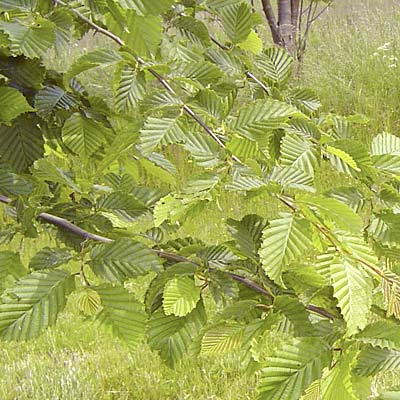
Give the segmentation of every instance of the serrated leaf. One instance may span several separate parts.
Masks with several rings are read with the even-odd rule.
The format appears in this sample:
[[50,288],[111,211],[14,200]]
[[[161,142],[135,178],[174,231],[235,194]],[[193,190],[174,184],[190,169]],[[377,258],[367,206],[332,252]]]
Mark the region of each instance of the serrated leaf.
[[371,146],[371,156],[384,155],[400,155],[400,138],[394,135],[389,133],[384,132],[380,134],[373,138]]
[[385,155],[381,155],[373,156],[372,159],[373,166],[379,170],[396,175],[400,175],[400,155],[399,155],[383,154]]
[[141,140],[140,149],[145,155],[149,154],[160,144],[162,145],[182,142],[185,137],[184,126],[182,121],[178,118],[159,118],[149,117],[140,132],[140,142]]
[[364,204],[364,197],[362,193],[356,188],[352,187],[337,187],[325,193],[329,197],[333,198],[347,205],[356,213],[360,211]]
[[396,350],[384,349],[368,346],[366,348],[362,349],[358,357],[357,363],[354,369],[354,373],[358,375],[364,376],[368,376],[375,375],[379,372],[385,372],[392,371],[396,370],[400,368],[400,351]]
[[114,94],[115,106],[118,112],[123,113],[128,113],[138,106],[139,101],[142,100],[146,93],[146,82],[143,72],[137,72],[134,68],[129,65],[124,64],[116,71],[114,85]]
[[17,117],[23,113],[36,111],[29,104],[26,99],[21,92],[16,89],[9,87],[0,87],[0,123],[9,123]]
[[219,13],[221,17],[222,23],[225,31],[227,35],[233,43],[238,43],[243,41],[247,38],[250,33],[255,21],[249,5],[244,2],[230,6],[227,6],[220,9]]
[[55,268],[63,264],[68,263],[72,256],[70,252],[66,250],[62,250],[58,248],[53,248],[45,247],[37,253],[32,257],[29,263],[29,268],[34,270],[38,270],[49,269]]
[[304,196],[299,196],[297,202],[300,204],[304,204],[312,211],[324,220],[328,220],[332,221],[340,228],[352,232],[357,233],[361,232],[363,222],[361,217],[345,204],[335,199],[318,196],[310,196],[302,195]]
[[257,140],[258,136],[264,136],[267,130],[275,129],[280,127],[287,121],[290,116],[293,116],[299,113],[294,107],[277,100],[268,99],[266,100],[258,100],[255,102],[240,109],[237,119],[230,124],[230,128],[250,139]]
[[77,106],[78,103],[75,97],[72,93],[67,93],[61,88],[55,85],[51,85],[46,87],[38,92],[35,97],[35,106],[39,115],[44,118],[48,118],[54,110],[68,110],[72,109]]
[[144,16],[151,15],[158,15],[168,10],[174,4],[174,0],[158,0],[155,2],[152,0],[118,0],[118,1],[122,8],[127,9],[132,9]]
[[212,354],[217,354],[219,355],[227,353],[239,348],[241,347],[244,331],[244,326],[239,324],[228,323],[224,323],[212,327],[206,331],[201,341],[201,355]]
[[33,183],[19,175],[2,169],[0,169],[0,190],[3,195],[13,195],[11,196],[20,195],[27,195],[31,193],[34,189]]
[[310,175],[294,166],[289,166],[283,167],[277,166],[273,168],[273,169],[269,177],[270,181],[277,182],[283,187],[296,189],[311,192],[315,192],[313,176]]
[[97,313],[101,306],[101,300],[99,295],[94,289],[86,288],[78,294],[76,300],[76,304],[78,308],[84,315],[88,316],[92,316]]
[[343,355],[341,357],[334,367],[322,380],[321,387],[322,385],[322,398],[325,400],[356,400],[358,399],[353,388],[352,379],[352,370],[356,361],[357,351],[353,350],[354,351],[349,351]]
[[96,246],[92,251],[90,264],[96,274],[111,282],[119,282],[123,283],[127,278],[134,278],[141,275],[145,275],[152,271],[159,272],[163,269],[159,258],[148,248],[143,244],[130,239],[125,238],[117,240],[113,243]]
[[134,294],[128,292],[125,288],[117,286],[108,286],[105,285],[93,288],[99,295],[103,308],[98,317],[101,323],[111,326],[114,334],[126,342],[131,349],[134,349],[144,338],[146,330],[147,316],[144,310],[144,305],[135,300]]
[[191,313],[184,317],[177,317],[173,315],[166,316],[161,310],[153,314],[148,324],[148,342],[151,348],[158,351],[162,359],[171,367],[175,366],[189,351],[193,341],[198,335],[206,322],[206,317],[203,303],[199,302],[196,307]]
[[340,263],[335,263],[330,266],[331,278],[332,284],[334,291],[334,296],[338,301],[338,305],[347,324],[347,331],[349,335],[356,333],[367,325],[368,321],[368,315],[372,302],[372,284],[369,277],[363,271],[359,266],[350,264],[347,260]]
[[282,138],[280,150],[281,154],[280,161],[283,166],[293,166],[303,171],[310,176],[314,176],[314,171],[318,164],[318,160],[319,156],[317,147],[307,140],[297,135],[287,134]]
[[374,322],[368,325],[360,332],[354,337],[362,343],[369,344],[375,347],[386,348],[393,349],[400,348],[400,332],[399,325],[395,323],[388,320],[383,320]]
[[187,37],[187,38],[195,43],[200,43],[208,47],[211,43],[208,30],[205,24],[201,21],[192,17],[188,16],[181,16],[175,23],[181,34]]
[[196,286],[193,280],[188,277],[178,277],[167,282],[164,288],[163,295],[163,310],[166,315],[174,315],[180,317],[186,316],[189,313],[196,307],[197,303],[200,299],[200,288]]
[[55,270],[43,272],[34,272],[22,278],[11,287],[7,289],[0,299],[0,336],[8,340],[14,340],[18,341],[30,339],[39,336],[43,330],[55,324],[58,314],[64,309],[66,302],[66,296],[70,294],[75,287],[74,276],[62,270]]
[[263,72],[272,85],[284,86],[289,79],[292,73],[293,64],[293,60],[288,53],[284,49],[277,47],[272,47],[267,49],[262,53],[256,56],[255,63],[257,67]]
[[284,344],[281,349],[277,351],[275,356],[266,358],[267,367],[262,370],[260,380],[257,389],[257,400],[291,400],[300,398],[302,393],[312,382],[321,377],[323,369],[329,365],[331,358],[331,353],[328,345],[324,342],[315,338],[294,339],[290,344]]
[[148,207],[145,206],[142,202],[137,199],[134,195],[122,192],[116,192],[103,196],[99,198],[97,204],[99,208],[112,211],[116,215],[125,221],[130,222],[135,221],[139,217],[143,215],[148,211]]
[[356,161],[349,154],[342,150],[328,145],[326,148],[331,164],[337,168],[339,172],[343,172],[347,173],[351,175],[352,170],[360,172],[360,168],[357,165]]
[[42,134],[36,123],[35,119],[28,116],[21,116],[12,122],[14,123],[10,126],[0,124],[0,155],[3,161],[7,162],[18,172],[25,171],[36,160],[42,157],[44,150],[44,142]]
[[313,90],[309,88],[297,88],[290,91],[286,99],[292,104],[299,108],[302,112],[311,113],[315,112],[321,107],[321,103],[319,99]]
[[303,254],[311,246],[311,241],[309,223],[305,220],[290,214],[283,214],[281,218],[270,221],[270,223],[263,232],[263,241],[259,253],[264,271],[272,279],[280,285],[284,285],[281,277],[283,268],[295,259]]
[[27,271],[22,264],[19,255],[10,251],[0,251],[0,293],[2,293],[6,287],[12,284],[16,280],[21,277],[25,275]]
[[50,21],[42,18],[38,18],[34,21],[28,19],[22,22],[0,22],[0,29],[6,33],[11,43],[11,50],[14,55],[24,55],[29,58],[41,58],[55,42],[54,24]]
[[104,125],[90,118],[85,117],[78,113],[75,113],[65,122],[62,131],[62,137],[65,144],[69,149],[80,156],[88,158],[96,152],[102,145],[105,141],[109,131]]
[[263,42],[261,38],[259,37],[257,33],[252,30],[245,40],[239,43],[238,46],[240,48],[251,52],[254,54],[260,54],[263,49]]

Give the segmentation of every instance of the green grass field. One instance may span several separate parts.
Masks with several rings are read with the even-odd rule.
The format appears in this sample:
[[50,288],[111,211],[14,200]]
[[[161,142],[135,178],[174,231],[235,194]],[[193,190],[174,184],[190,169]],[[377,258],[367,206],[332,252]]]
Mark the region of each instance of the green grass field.
[[[232,399],[254,399],[255,378],[243,372],[236,357],[198,359],[172,370],[163,365],[157,355],[143,345],[132,352],[96,324],[83,318],[76,309],[72,298],[56,326],[31,343],[2,343],[0,347],[0,400],[27,399],[37,400],[58,399],[143,399],[147,400],[168,399]],[[313,88],[319,95],[326,111],[333,111],[344,114],[363,113],[369,120],[369,124],[357,128],[357,137],[368,142],[372,136],[384,130],[396,134],[400,126],[400,47],[397,40],[400,35],[400,21],[399,2],[394,0],[354,1],[336,0],[337,5],[315,24],[309,43],[304,63],[299,71],[298,83]],[[219,208],[208,210],[206,223],[200,228],[189,221],[181,228],[184,233],[199,237],[210,243],[227,238],[223,226],[223,219],[231,217],[239,218],[245,214],[254,211],[267,216],[277,205],[268,204],[259,198],[249,201],[244,208],[239,208],[233,197],[221,199]],[[80,48],[96,45],[96,38],[80,43],[79,48],[73,46],[65,58],[69,60],[78,55]],[[396,374],[377,378],[376,385],[381,386],[400,383],[400,377]],[[38,242],[20,250],[23,257],[43,247],[46,243]],[[100,70],[94,80],[102,83],[106,76]],[[328,180],[320,177],[322,191],[322,183]],[[62,64],[66,60],[58,59],[58,63]]]

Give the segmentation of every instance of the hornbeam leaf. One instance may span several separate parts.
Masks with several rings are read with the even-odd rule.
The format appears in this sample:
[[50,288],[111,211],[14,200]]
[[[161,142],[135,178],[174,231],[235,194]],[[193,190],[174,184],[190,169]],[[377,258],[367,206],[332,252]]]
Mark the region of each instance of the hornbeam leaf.
[[174,0],[157,0],[156,2],[153,0],[118,0],[118,1],[122,8],[127,9],[132,9],[144,16],[153,15],[158,15],[168,10],[174,4]]
[[9,39],[11,42],[11,50],[14,55],[24,55],[29,58],[39,58],[44,55],[51,46],[54,45],[55,40],[54,25],[51,21],[42,18],[38,18],[34,21],[30,20],[22,22],[6,22],[0,21],[0,30],[3,30],[7,34]]
[[23,115],[13,121],[12,126],[0,125],[0,155],[3,161],[8,162],[17,172],[21,172],[27,169],[36,160],[42,157],[44,150],[44,142],[42,133],[36,124],[36,120],[32,117]]
[[282,165],[287,166],[293,166],[303,171],[310,176],[314,176],[314,171],[318,164],[318,151],[316,146],[298,135],[291,134],[287,134],[282,138],[281,145],[281,156],[280,160]]
[[57,54],[61,55],[63,51],[65,51],[67,47],[71,41],[73,26],[73,19],[71,15],[67,10],[61,9],[56,8],[49,16],[49,20],[54,23],[55,27],[55,47]]
[[267,130],[275,129],[281,127],[288,120],[290,116],[294,116],[299,114],[298,110],[292,106],[286,103],[276,100],[269,99],[265,100],[258,100],[255,102],[240,109],[237,119],[231,123],[230,128],[250,139],[257,140],[258,136],[265,136]]
[[26,11],[33,11],[36,5],[37,1],[38,0],[2,0],[0,3],[0,10],[3,11],[19,9]]
[[180,118],[159,118],[149,117],[140,132],[140,139],[141,141],[140,148],[145,155],[149,154],[160,144],[162,145],[182,142],[185,138],[184,127],[183,123]]
[[263,268],[268,276],[280,285],[284,285],[281,277],[283,268],[296,258],[302,255],[310,247],[311,243],[310,230],[308,221],[295,216],[291,214],[282,214],[282,218],[270,221],[270,223],[263,232],[263,241],[259,252]]
[[51,270],[53,271],[34,272],[22,278],[11,287],[7,289],[0,299],[0,336],[8,340],[25,340],[39,336],[43,330],[55,324],[58,315],[64,308],[66,304],[66,296],[70,294],[74,289],[75,285],[74,280],[74,276],[62,270]]
[[390,173],[396,175],[400,175],[400,155],[383,154],[385,155],[381,155],[373,156],[372,159],[373,166],[379,170]]
[[0,191],[5,195],[25,195],[29,194],[33,191],[34,187],[33,183],[22,177],[14,173],[8,171],[4,169],[0,169]]
[[238,43],[244,41],[249,35],[254,25],[255,19],[250,7],[248,4],[242,2],[242,3],[236,5],[228,6],[221,8],[219,12],[222,22],[224,29],[226,33],[233,43]]
[[176,22],[176,26],[179,30],[181,34],[187,37],[191,41],[204,44],[205,46],[209,46],[211,43],[209,33],[207,28],[205,24],[199,20],[192,17],[186,16],[181,16]]
[[159,272],[163,269],[159,258],[148,248],[144,244],[125,238],[116,241],[110,244],[103,244],[95,247],[92,252],[90,264],[96,274],[111,282],[119,282],[123,283],[127,278],[134,278],[141,275],[145,275],[152,271]]
[[178,277],[167,282],[164,288],[163,295],[163,309],[165,314],[168,315],[172,314],[179,317],[185,316],[193,310],[200,299],[200,288],[196,286],[193,280],[188,277]]
[[210,354],[217,354],[219,355],[224,354],[239,348],[242,344],[245,326],[235,323],[224,323],[212,327],[206,331],[202,339],[201,344],[201,355]]
[[321,400],[321,382],[319,379],[315,381],[305,390],[303,396],[299,399],[302,400]]
[[105,285],[93,288],[99,295],[103,308],[97,318],[102,323],[111,326],[114,334],[126,342],[131,349],[135,348],[144,338],[146,330],[147,316],[144,309],[144,305],[135,300],[134,294],[128,292],[125,288],[118,286],[110,286]]
[[346,260],[342,262],[333,264],[330,267],[332,285],[334,290],[334,296],[338,301],[338,305],[347,324],[347,331],[349,335],[355,334],[366,326],[368,322],[368,315],[372,302],[372,284],[370,279],[358,265],[354,266]]
[[371,156],[386,155],[400,155],[400,138],[392,134],[384,132],[384,133],[378,135],[372,140],[371,149]]
[[361,217],[345,204],[335,199],[319,196],[310,196],[304,195],[297,198],[298,203],[304,204],[324,220],[326,219],[332,221],[340,228],[348,231],[357,233],[361,232],[363,222]]
[[327,196],[333,198],[346,204],[356,213],[360,211],[363,206],[365,201],[363,195],[357,188],[351,187],[337,187],[325,193]]
[[325,400],[357,400],[359,397],[355,393],[352,382],[352,370],[355,363],[358,352],[353,350],[344,354],[326,376],[323,377],[321,387],[322,385],[322,398]]
[[302,111],[308,113],[312,113],[316,111],[321,107],[321,103],[314,91],[308,88],[298,88],[291,90],[287,97],[288,102],[298,107]]
[[55,85],[51,85],[46,87],[38,92],[35,97],[35,106],[38,112],[41,117],[46,118],[56,109],[69,110],[75,107],[78,103],[75,97],[72,93],[67,93],[61,88]]
[[177,317],[173,315],[166,316],[161,310],[153,314],[148,324],[148,343],[153,350],[158,350],[162,359],[171,367],[175,366],[189,351],[194,339],[198,336],[206,321],[206,316],[203,303],[199,302],[194,310],[189,314],[184,317]]
[[358,172],[362,171],[358,167],[356,161],[349,154],[342,150],[331,146],[327,145],[325,150],[328,152],[328,156],[332,165],[336,167],[340,172],[344,172],[351,175],[353,170]]
[[131,66],[124,64],[116,72],[114,86],[115,105],[118,112],[123,113],[129,113],[137,106],[139,102],[144,96],[146,92],[146,83],[143,71],[138,73]]
[[258,250],[261,244],[262,231],[264,230],[268,222],[263,218],[255,214],[250,214],[245,216],[242,220],[238,221],[230,218],[226,220],[227,226],[229,231],[236,241],[240,250],[250,257],[254,257]]
[[272,47],[267,49],[262,53],[257,55],[255,61],[256,66],[263,72],[272,85],[283,86],[287,83],[292,73],[293,65],[293,59],[284,49],[276,47]]
[[299,399],[302,393],[312,382],[321,377],[323,369],[328,366],[331,360],[331,354],[329,346],[324,342],[316,338],[293,339],[292,343],[284,344],[274,357],[268,357],[266,363],[267,367],[262,370],[260,380],[257,389],[257,400],[290,400]]
[[0,254],[0,293],[17,279],[25,275],[27,271],[22,264],[19,255],[10,251],[2,251]]
[[374,322],[366,326],[363,331],[360,332],[354,337],[359,341],[366,344],[369,344],[375,347],[387,348],[392,349],[396,349],[400,348],[400,332],[399,325],[389,320],[383,320]]
[[68,262],[72,258],[72,254],[68,251],[57,248],[53,248],[45,247],[33,256],[29,263],[29,268],[36,270],[50,269],[55,268],[59,266]]
[[94,290],[90,288],[85,287],[83,291],[79,292],[76,300],[76,304],[78,308],[84,315],[89,316],[94,316],[99,310],[101,306],[101,300],[99,294]]
[[16,89],[9,87],[0,87],[0,122],[8,124],[17,117],[23,113],[35,111],[29,104],[26,99],[20,91]]
[[354,369],[354,373],[358,375],[364,376],[368,376],[375,375],[379,372],[386,372],[396,370],[400,368],[400,350],[383,349],[370,346],[365,347],[367,348],[362,349],[358,357],[357,363]]
[[314,184],[313,176],[310,175],[294,166],[289,166],[283,167],[277,166],[273,168],[269,178],[272,182],[277,182],[284,187],[291,188],[313,192],[315,191]]
[[62,131],[62,137],[65,144],[71,151],[83,157],[89,157],[95,153],[102,145],[105,141],[110,130],[102,124],[90,118],[85,117],[78,113],[74,113],[64,124]]

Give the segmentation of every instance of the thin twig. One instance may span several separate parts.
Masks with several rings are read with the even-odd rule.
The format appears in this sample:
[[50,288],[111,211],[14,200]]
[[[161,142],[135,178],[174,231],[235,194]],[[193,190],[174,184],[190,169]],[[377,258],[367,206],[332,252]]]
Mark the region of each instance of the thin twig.
[[255,82],[266,92],[268,96],[271,96],[271,92],[269,88],[260,80],[252,73],[250,71],[246,71],[245,75],[249,78],[250,78]]

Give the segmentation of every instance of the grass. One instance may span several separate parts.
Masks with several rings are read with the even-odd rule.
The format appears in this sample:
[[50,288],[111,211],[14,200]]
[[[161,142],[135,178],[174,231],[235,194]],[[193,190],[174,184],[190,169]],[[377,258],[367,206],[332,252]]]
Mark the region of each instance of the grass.
[[[78,313],[72,298],[57,324],[38,339],[28,343],[2,343],[0,350],[0,400],[93,399],[143,399],[147,400],[170,399],[236,399],[254,399],[255,378],[243,373],[236,357],[195,359],[172,370],[163,365],[157,355],[144,345],[131,352],[97,325],[86,320]],[[353,1],[336,0],[336,6],[315,24],[306,55],[299,77],[300,84],[311,87],[319,94],[326,112],[333,111],[346,115],[356,113],[365,114],[370,120],[369,124],[357,128],[356,133],[361,140],[369,142],[372,136],[384,130],[397,134],[400,127],[400,48],[397,42],[400,35],[400,13],[397,0]],[[247,213],[256,212],[265,216],[277,210],[277,206],[259,198],[239,202],[235,196],[221,198],[218,206],[207,208],[207,220],[201,225],[188,221],[181,229],[180,234],[198,236],[210,244],[228,238],[223,225],[224,219],[231,217],[238,219]],[[103,39],[86,37],[78,46],[72,46],[68,53],[57,60],[58,66],[65,66],[84,49],[103,43]],[[20,250],[24,261],[48,242],[31,240]],[[400,383],[397,373],[384,377],[380,376],[376,382],[380,387]],[[97,70],[95,79],[101,83],[111,75]],[[320,176],[320,190],[328,188],[329,180]],[[92,89],[95,93],[99,88],[93,85]]]

